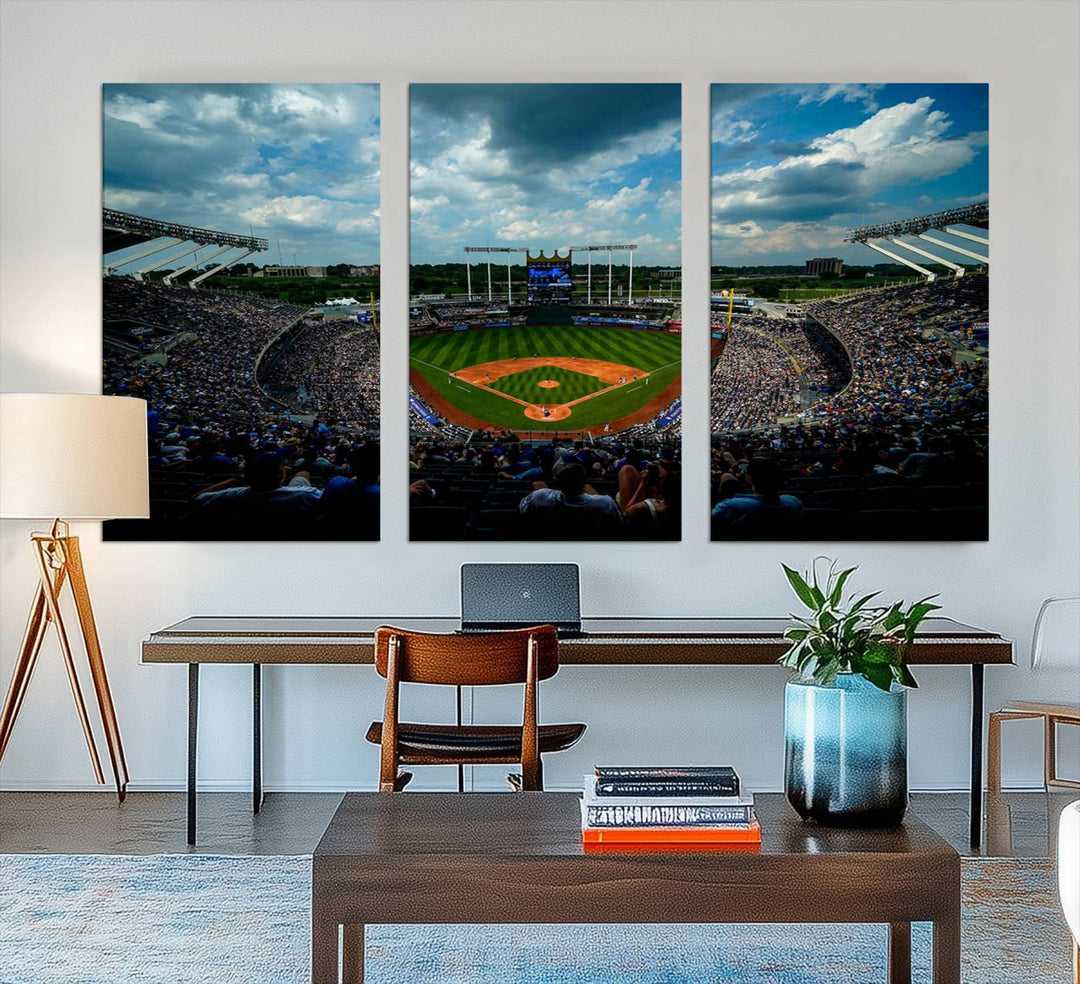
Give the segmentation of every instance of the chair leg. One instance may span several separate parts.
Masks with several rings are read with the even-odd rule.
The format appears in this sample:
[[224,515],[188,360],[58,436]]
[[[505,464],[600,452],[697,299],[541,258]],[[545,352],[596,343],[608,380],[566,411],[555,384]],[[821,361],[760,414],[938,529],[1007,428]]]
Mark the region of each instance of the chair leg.
[[997,712],[990,712],[988,720],[987,756],[987,791],[1001,790],[1001,715]]
[[[1072,779],[1060,776],[1056,770],[1057,763],[1056,754],[1056,732],[1055,735],[1055,755],[1051,762],[1051,770],[1048,781],[1048,785],[1059,788],[1080,789],[1080,779]],[[1059,725],[1069,725],[1080,728],[1080,718],[1068,717],[1052,717],[1050,726],[1055,729]]]
[[1048,714],[1044,717],[1045,727],[1044,750],[1044,791],[1048,792],[1056,774],[1056,721],[1052,715]]

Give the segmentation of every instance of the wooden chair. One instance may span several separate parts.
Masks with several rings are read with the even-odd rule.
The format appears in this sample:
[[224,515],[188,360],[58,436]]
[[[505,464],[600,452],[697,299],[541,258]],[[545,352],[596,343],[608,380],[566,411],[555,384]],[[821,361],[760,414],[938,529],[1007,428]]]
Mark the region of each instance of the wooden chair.
[[[381,745],[380,791],[400,791],[413,776],[398,770],[401,764],[521,764],[521,789],[538,790],[543,788],[541,755],[570,748],[585,732],[585,724],[537,725],[538,682],[554,675],[558,669],[558,642],[555,628],[549,625],[517,630],[474,634],[431,634],[384,626],[376,630],[375,668],[387,680],[384,721],[372,723],[366,735],[368,741]],[[402,682],[458,686],[482,686],[524,683],[523,721],[522,726],[433,725],[398,722],[399,688]]]
[[[1042,719],[1044,723],[1044,786],[1052,787],[1080,788],[1080,782],[1060,776],[1057,772],[1056,738],[1058,725],[1080,726],[1080,705],[1017,701],[989,714],[987,758],[987,790],[999,790],[1001,785],[1001,723],[1008,720]],[[1080,668],[1080,598],[1052,598],[1043,602],[1036,620],[1032,643],[1032,668],[1036,673],[1043,669],[1062,669],[1075,674]]]

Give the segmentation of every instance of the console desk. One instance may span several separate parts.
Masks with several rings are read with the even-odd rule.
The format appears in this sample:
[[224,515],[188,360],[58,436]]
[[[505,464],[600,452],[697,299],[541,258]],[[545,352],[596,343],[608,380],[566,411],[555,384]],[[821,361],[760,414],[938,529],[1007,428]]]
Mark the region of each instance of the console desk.
[[[383,623],[417,631],[450,632],[459,627],[458,617],[274,616],[193,616],[153,633],[142,644],[142,663],[189,665],[187,808],[189,844],[195,844],[199,666],[203,663],[253,665],[253,809],[258,813],[262,800],[262,742],[261,669],[264,664],[374,664],[374,629]],[[781,635],[790,622],[788,618],[644,617],[584,617],[581,636],[560,641],[560,665],[769,665],[788,648]],[[929,618],[923,624],[907,660],[912,665],[969,665],[971,669],[971,844],[978,847],[981,837],[983,693],[983,673],[986,664],[1012,664],[1013,644],[994,633],[944,618]]]

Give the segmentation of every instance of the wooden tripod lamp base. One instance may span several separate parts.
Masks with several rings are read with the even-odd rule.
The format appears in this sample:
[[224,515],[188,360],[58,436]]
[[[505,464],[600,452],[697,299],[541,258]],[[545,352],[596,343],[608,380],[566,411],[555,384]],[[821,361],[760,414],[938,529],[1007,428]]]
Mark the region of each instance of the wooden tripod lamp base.
[[50,533],[35,533],[30,536],[39,573],[39,582],[29,614],[26,630],[0,717],[0,761],[4,755],[50,623],[55,628],[97,782],[104,785],[105,780],[88,714],[60,604],[62,588],[66,582],[71,588],[110,757],[119,801],[124,801],[129,776],[84,572],[78,538],[69,534],[67,524],[57,518]]

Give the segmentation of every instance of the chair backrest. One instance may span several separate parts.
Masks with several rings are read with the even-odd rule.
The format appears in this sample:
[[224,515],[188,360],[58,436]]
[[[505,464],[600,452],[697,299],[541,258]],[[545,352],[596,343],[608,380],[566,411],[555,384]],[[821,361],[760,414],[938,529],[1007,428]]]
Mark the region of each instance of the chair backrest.
[[1033,669],[1080,669],[1080,597],[1050,598],[1043,601],[1037,616],[1033,633],[1031,656]]
[[548,625],[505,631],[459,634],[437,634],[412,631],[389,626],[380,626],[375,633],[375,666],[380,676],[387,677],[390,642],[396,638],[399,647],[397,656],[400,682],[407,682],[467,686],[526,683],[530,638],[536,647],[537,679],[547,679],[558,671],[558,641],[555,627]]

